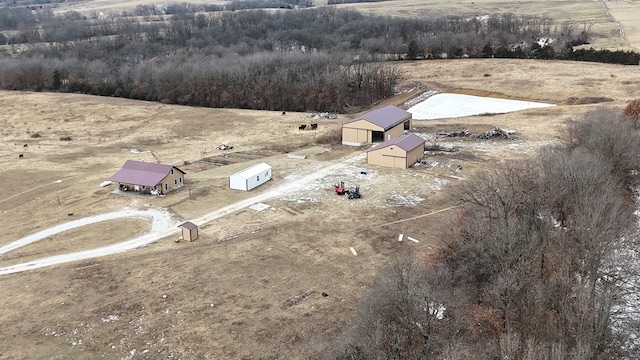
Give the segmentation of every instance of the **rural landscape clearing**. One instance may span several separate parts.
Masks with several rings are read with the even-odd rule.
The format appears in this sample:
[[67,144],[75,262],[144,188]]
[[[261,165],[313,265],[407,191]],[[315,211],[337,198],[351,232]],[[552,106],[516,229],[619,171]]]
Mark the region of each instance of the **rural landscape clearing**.
[[[402,76],[394,96],[371,106],[394,105],[407,109],[422,100],[427,91],[490,97],[556,105],[510,112],[414,121],[410,131],[427,140],[427,145],[456,150],[427,152],[422,162],[407,170],[366,165],[367,146],[353,147],[340,144],[341,125],[358,114],[337,114],[328,118],[316,112],[270,111],[192,107],[137,100],[66,93],[0,91],[0,157],[5,185],[0,190],[0,326],[0,359],[314,359],[345,336],[363,299],[374,286],[380,271],[402,254],[412,253],[428,260],[444,247],[443,235],[455,222],[461,197],[457,186],[478,172],[535,156],[542,147],[557,143],[569,125],[588,112],[603,108],[620,110],[639,96],[640,73],[636,66],[548,60],[490,58],[393,62]],[[640,49],[640,31],[632,14],[640,14],[640,3],[633,1],[575,1],[556,6],[593,21],[594,45],[615,49]],[[114,194],[118,184],[100,186],[129,159],[175,165],[186,173],[184,187],[162,196]],[[261,161],[273,166],[273,180],[249,192],[229,190],[229,175]],[[409,0],[351,4],[357,10],[403,16],[433,13]],[[496,12],[504,3],[477,1],[468,3],[434,2],[442,15],[457,11]],[[483,139],[472,137],[445,137],[441,134],[465,130],[476,135],[497,127],[516,131],[512,139]],[[86,13],[123,7],[119,2],[60,3],[57,12],[75,8]],[[178,225],[186,220],[199,225],[199,238],[192,242],[178,241]],[[512,11],[536,14],[552,1],[511,2]],[[359,186],[363,198],[351,200],[335,194],[333,186],[343,180],[347,187]],[[301,124],[318,123],[317,130],[298,130]],[[84,221],[85,225],[63,229],[64,225]],[[219,144],[231,144],[234,148],[221,151]],[[415,241],[398,241],[400,234]]]

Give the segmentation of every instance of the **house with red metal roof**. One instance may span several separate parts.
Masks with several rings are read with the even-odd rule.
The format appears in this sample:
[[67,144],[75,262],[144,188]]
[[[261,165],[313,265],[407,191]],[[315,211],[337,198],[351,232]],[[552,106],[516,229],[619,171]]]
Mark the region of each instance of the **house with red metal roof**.
[[175,166],[131,160],[127,160],[120,170],[119,170],[107,180],[118,182],[120,191],[136,191],[149,194],[164,194],[170,191],[180,188],[184,185],[184,176],[186,173]]
[[396,106],[388,106],[376,109],[365,113],[343,124],[342,131],[342,144],[347,145],[359,146],[364,144],[379,143],[401,136],[406,131],[410,130],[412,125],[412,114]]
[[424,148],[425,140],[414,134],[408,134],[382,142],[379,144],[367,151],[367,164],[372,165],[385,166],[405,169],[410,167],[424,157]]

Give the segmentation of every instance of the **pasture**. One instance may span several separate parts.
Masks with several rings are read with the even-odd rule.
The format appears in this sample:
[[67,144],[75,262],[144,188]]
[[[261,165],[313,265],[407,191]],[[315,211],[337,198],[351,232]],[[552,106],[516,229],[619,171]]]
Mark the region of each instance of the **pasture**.
[[[366,166],[362,149],[322,143],[322,136],[336,131],[347,118],[315,119],[311,114],[192,108],[86,95],[0,92],[2,132],[0,154],[6,182],[2,189],[0,245],[51,226],[75,218],[121,209],[125,206],[167,208],[177,220],[188,220],[340,162],[336,171],[265,202],[271,207],[261,212],[246,208],[201,226],[199,239],[192,243],[175,243],[171,237],[131,252],[1,277],[0,337],[5,341],[1,358],[26,359],[55,354],[56,358],[128,358],[133,354],[173,358],[304,358],[338,336],[379,269],[400,251],[429,252],[438,247],[439,232],[446,227],[449,208],[457,203],[450,186],[478,169],[531,154],[541,146],[553,142],[565,123],[598,106],[622,107],[633,98],[633,85],[638,83],[640,75],[618,65],[488,59],[482,60],[399,63],[404,75],[403,90],[388,102],[400,105],[424,88],[555,103],[558,107],[529,110],[510,114],[415,122],[415,131],[425,134],[464,129],[479,133],[496,126],[518,130],[517,141],[460,140],[452,142],[460,151],[429,156],[427,165],[406,171]],[[122,165],[127,158],[175,164],[187,171],[185,188],[166,197],[148,198],[108,195],[113,186],[104,188],[98,185]],[[81,250],[133,237],[148,228],[147,223],[135,220],[98,224],[61,234],[0,257],[2,267],[50,254]],[[227,190],[227,175],[258,161],[266,161],[274,167],[274,180],[250,193]],[[342,180],[349,186],[360,184],[364,199],[348,200],[333,194],[333,184]],[[396,242],[399,233],[419,239],[420,243]],[[297,130],[300,124],[318,123],[318,130]],[[233,150],[215,150],[223,141],[233,145]],[[305,160],[287,158],[288,153],[307,155]],[[611,100],[603,103],[588,103],[595,97]]]
[[[407,170],[368,167],[364,158],[365,148],[346,147],[331,141],[349,116],[340,114],[337,119],[319,119],[304,113],[194,108],[114,98],[71,94],[0,92],[0,164],[4,172],[0,196],[0,247],[21,237],[73,219],[119,210],[127,206],[138,208],[167,208],[176,222],[188,220],[299,179],[339,163],[336,169],[263,202],[270,207],[261,211],[245,208],[202,225],[198,241],[176,243],[172,237],[130,252],[0,277],[0,359],[93,359],[152,358],[175,359],[306,359],[340,336],[362,297],[370,288],[377,272],[403,250],[428,254],[439,247],[440,232],[446,228],[456,202],[454,185],[476,171],[531,155],[541,147],[554,142],[566,123],[601,105],[620,109],[636,97],[640,74],[635,67],[605,64],[499,59],[449,60],[395,63],[404,77],[397,95],[385,103],[399,105],[429,89],[475,95],[553,103],[559,106],[498,115],[414,122],[414,131],[435,139],[437,132],[463,130],[481,132],[496,126],[517,130],[516,140],[440,139],[436,142],[456,146],[457,152],[429,155],[425,165]],[[458,2],[405,0],[343,5],[378,14],[405,16],[508,12],[593,23],[594,47],[640,50],[639,30],[635,23],[640,7],[631,2],[607,1],[611,17],[602,1],[556,1],[500,2],[493,0]],[[0,268],[44,256],[82,250],[125,240],[149,229],[149,223],[135,219],[105,222],[65,232],[0,256]],[[116,185],[101,188],[99,184],[120,168],[127,159],[173,164],[186,171],[186,186],[175,193],[157,198],[109,195]],[[262,160],[273,166],[273,180],[249,193],[228,190],[228,175]],[[122,10],[135,6],[117,1],[62,2],[56,10],[73,9],[83,12]],[[351,201],[333,194],[333,184],[360,185],[363,198]],[[421,240],[417,243],[396,241],[400,233]],[[300,126],[316,123],[317,130],[299,130]],[[234,146],[229,150],[215,149],[223,142]],[[306,159],[288,158],[288,154],[306,155]],[[618,21],[623,25],[625,37],[620,36]]]

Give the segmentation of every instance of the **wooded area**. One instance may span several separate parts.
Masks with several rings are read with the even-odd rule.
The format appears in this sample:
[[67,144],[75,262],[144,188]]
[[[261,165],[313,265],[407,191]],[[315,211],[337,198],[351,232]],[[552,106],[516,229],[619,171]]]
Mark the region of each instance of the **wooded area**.
[[619,110],[603,108],[589,113],[568,127],[560,145],[545,148],[537,158],[488,169],[461,184],[458,190],[461,209],[442,236],[446,245],[427,262],[419,255],[405,254],[383,271],[375,288],[361,305],[354,328],[331,358],[338,359],[603,359],[639,358],[640,352],[635,336],[640,326],[635,295],[640,284],[635,252],[638,246],[636,224],[637,178],[640,138],[635,118],[623,116]]
[[[588,28],[577,29],[571,24],[555,24],[548,19],[510,15],[499,15],[482,18],[457,17],[413,19],[367,16],[350,9],[339,10],[334,7],[306,8],[308,2],[293,1],[296,9],[227,11],[188,4],[159,6],[141,5],[132,13],[82,15],[73,11],[57,15],[48,8],[6,7],[0,13],[0,43],[4,43],[4,52],[0,53],[0,88],[14,90],[57,91],[123,97],[187,105],[268,110],[344,112],[360,109],[392,95],[401,75],[387,60],[474,57],[520,57],[553,58],[569,49],[566,44],[584,43],[588,38]],[[536,42],[541,38],[553,38],[558,40],[543,47]],[[233,3],[238,5],[258,6],[250,2]]]

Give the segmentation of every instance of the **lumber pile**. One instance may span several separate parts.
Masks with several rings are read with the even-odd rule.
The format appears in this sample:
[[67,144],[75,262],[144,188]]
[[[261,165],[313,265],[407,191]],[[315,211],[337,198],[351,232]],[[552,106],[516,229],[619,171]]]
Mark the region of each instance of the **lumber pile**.
[[491,129],[482,133],[476,134],[473,136],[480,139],[492,139],[496,138],[507,139],[512,139],[512,137],[509,131],[503,129],[498,127],[495,127]]

